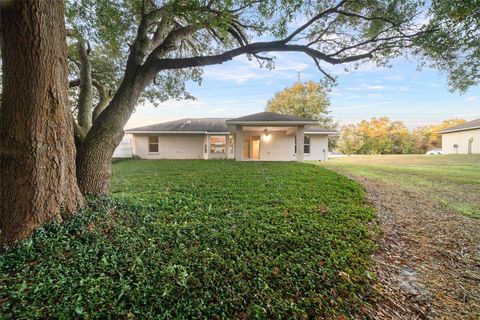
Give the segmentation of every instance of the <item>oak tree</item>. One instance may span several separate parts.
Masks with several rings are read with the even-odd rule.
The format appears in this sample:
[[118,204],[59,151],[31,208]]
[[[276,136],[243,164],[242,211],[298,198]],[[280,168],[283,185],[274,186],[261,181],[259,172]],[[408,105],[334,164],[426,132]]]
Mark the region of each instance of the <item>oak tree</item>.
[[25,238],[40,225],[51,220],[61,220],[75,212],[83,199],[77,184],[75,170],[75,150],[72,123],[67,109],[68,101],[67,52],[65,37],[63,0],[26,0],[2,2],[0,9],[2,69],[3,76],[0,124],[0,246]]

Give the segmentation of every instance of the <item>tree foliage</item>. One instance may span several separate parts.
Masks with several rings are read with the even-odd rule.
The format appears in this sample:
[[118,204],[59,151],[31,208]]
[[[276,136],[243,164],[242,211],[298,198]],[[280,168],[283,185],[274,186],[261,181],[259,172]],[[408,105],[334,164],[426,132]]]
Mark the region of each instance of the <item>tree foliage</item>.
[[323,127],[330,128],[336,127],[328,109],[330,102],[328,96],[327,90],[323,87],[321,83],[317,83],[312,81],[302,83],[298,82],[275,94],[274,98],[273,98],[267,102],[266,111],[277,112],[282,114],[298,116],[318,121],[319,125]]
[[440,124],[424,126],[416,129],[412,134],[415,137],[416,147],[419,151],[423,153],[429,150],[442,147],[442,141],[441,136],[438,131],[461,124],[466,122],[462,119],[448,119],[441,122]]
[[414,141],[405,125],[400,121],[392,121],[387,117],[373,118],[370,120],[364,120],[356,125],[351,124],[342,128],[340,137],[338,143],[338,148],[342,153],[349,154],[396,154],[415,153],[416,150]]
[[418,51],[423,57],[423,63],[430,66],[447,73],[449,79],[450,89],[464,92],[469,88],[480,83],[480,2],[477,0],[464,0],[460,1],[452,0],[432,0],[427,17],[428,22],[426,26],[435,31],[418,38]]
[[466,122],[462,119],[447,119],[438,124],[420,127],[410,132],[402,121],[392,121],[387,117],[382,117],[361,121],[358,125],[351,124],[342,127],[340,136],[338,142],[338,150],[343,153],[348,154],[403,154],[424,153],[429,150],[442,147],[442,143],[441,136],[438,131]]

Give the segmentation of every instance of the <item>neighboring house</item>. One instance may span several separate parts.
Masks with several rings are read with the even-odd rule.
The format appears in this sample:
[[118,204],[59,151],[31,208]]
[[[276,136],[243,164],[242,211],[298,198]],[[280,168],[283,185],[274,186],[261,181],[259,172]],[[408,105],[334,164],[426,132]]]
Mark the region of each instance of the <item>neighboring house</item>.
[[443,154],[480,154],[480,119],[471,121],[445,129],[438,132],[438,133],[442,134],[442,148]]
[[127,133],[132,135],[132,155],[145,159],[235,159],[239,161],[246,160],[279,161],[328,160],[328,136],[338,134],[338,131],[315,127],[315,121],[298,117],[269,112],[263,112],[233,119],[219,118],[190,118],[126,130]]

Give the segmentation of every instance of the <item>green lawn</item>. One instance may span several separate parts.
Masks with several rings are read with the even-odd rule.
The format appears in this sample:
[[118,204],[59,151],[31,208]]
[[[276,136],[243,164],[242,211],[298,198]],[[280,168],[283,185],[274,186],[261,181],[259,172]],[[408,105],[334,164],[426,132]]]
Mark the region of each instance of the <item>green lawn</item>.
[[216,161],[159,161],[130,160],[116,162],[113,167],[112,197],[90,199],[89,206],[78,216],[62,224],[53,223],[40,230],[31,238],[0,256],[0,318],[24,319],[45,318],[142,318],[208,319],[255,318],[333,318],[340,316],[350,317],[360,312],[372,297],[370,266],[370,256],[375,245],[371,239],[373,211],[365,202],[365,194],[359,185],[335,173],[311,164]]
[[466,216],[480,218],[480,155],[448,155],[436,156],[414,155],[395,155],[391,156],[355,156],[330,160],[321,165],[343,173],[371,179],[376,179],[407,190],[421,193],[430,200],[444,205]]

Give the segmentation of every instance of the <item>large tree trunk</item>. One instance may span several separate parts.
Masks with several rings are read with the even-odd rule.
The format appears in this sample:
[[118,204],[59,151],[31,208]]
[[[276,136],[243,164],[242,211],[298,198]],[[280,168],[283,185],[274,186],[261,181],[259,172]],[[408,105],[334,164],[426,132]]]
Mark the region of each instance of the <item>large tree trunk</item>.
[[56,220],[61,221],[67,216],[75,212],[83,199],[78,187],[75,172],[75,152],[72,122],[67,110],[68,96],[66,32],[64,25],[64,9],[62,0],[25,0],[23,1],[4,1],[0,9],[3,69],[3,93],[1,105],[0,128],[0,245],[11,243],[29,236],[36,228],[49,221]]
[[125,77],[116,93],[104,111],[98,117],[80,146],[77,151],[77,177],[80,189],[84,195],[91,194],[109,194],[111,171],[111,161],[114,152],[124,135],[123,128],[133,112],[136,104],[141,94],[147,85],[153,79],[153,74],[147,75],[137,69],[126,73]]

